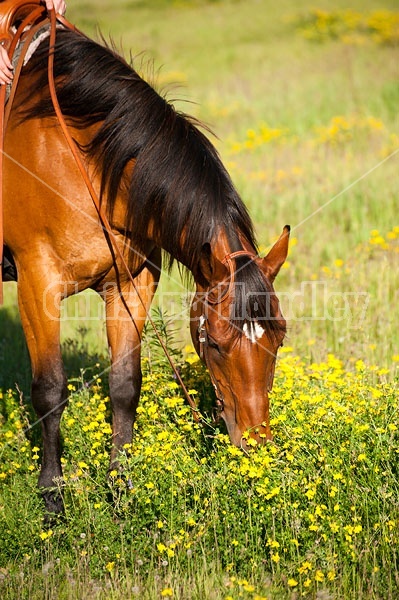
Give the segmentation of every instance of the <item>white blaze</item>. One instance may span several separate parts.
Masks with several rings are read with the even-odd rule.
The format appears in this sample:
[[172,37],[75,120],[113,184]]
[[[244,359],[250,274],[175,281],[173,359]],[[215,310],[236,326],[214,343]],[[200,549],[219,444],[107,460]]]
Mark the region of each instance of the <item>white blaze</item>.
[[243,331],[245,335],[252,343],[256,343],[263,335],[264,334],[264,330],[258,322],[253,322],[249,324],[247,323],[244,324]]

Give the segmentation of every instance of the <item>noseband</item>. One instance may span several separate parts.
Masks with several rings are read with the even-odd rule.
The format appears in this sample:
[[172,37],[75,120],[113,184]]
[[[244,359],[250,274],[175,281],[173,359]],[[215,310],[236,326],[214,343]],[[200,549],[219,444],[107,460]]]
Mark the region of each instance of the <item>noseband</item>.
[[235,282],[235,271],[233,265],[233,259],[243,256],[249,257],[252,261],[257,258],[257,254],[242,250],[225,255],[222,263],[228,266],[229,272],[227,289],[216,299],[210,296],[214,288],[210,289],[204,296],[203,305],[204,309],[199,319],[198,332],[199,352],[201,360],[206,364],[215,393],[216,397],[216,405],[213,424],[216,424],[220,419],[221,414],[224,409],[224,397],[222,391],[219,389],[217,381],[212,369],[211,363],[208,356],[209,342],[207,323],[207,305],[214,306],[220,304],[230,296]]

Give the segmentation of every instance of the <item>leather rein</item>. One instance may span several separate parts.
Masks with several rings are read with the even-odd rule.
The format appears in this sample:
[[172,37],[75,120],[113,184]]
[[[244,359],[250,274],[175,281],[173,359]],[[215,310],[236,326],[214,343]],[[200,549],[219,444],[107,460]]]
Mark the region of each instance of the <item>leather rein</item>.
[[[206,363],[217,398],[216,415],[211,423],[205,419],[189,393],[175,364],[149,312],[135,282],[124,256],[119,247],[114,233],[85,167],[77,146],[69,130],[58,101],[54,77],[54,52],[56,37],[57,21],[65,28],[79,32],[77,28],[60,15],[56,15],[54,10],[47,11],[45,7],[38,4],[40,0],[31,0],[28,4],[34,4],[33,10],[22,20],[15,34],[0,35],[0,41],[6,48],[11,59],[19,42],[23,38],[24,42],[15,72],[7,105],[6,104],[6,85],[0,85],[0,178],[3,172],[3,149],[5,133],[15,94],[27,51],[31,42],[38,30],[46,24],[50,24],[48,66],[48,78],[50,94],[57,119],[91,197],[112,253],[121,261],[124,268],[160,344],[188,403],[191,409],[195,421],[200,424],[213,425],[217,423],[224,408],[223,395],[219,388],[208,358],[209,341],[205,311],[206,304],[213,306],[222,302],[230,296],[234,285],[234,271],[232,260],[239,256],[247,256],[252,259],[256,258],[255,254],[245,251],[239,251],[226,255],[222,262],[229,267],[228,285],[222,296],[216,299],[211,297],[212,289],[207,291],[203,300],[204,312],[199,318],[198,335],[200,350],[200,356]],[[1,181],[0,190],[0,306],[3,302],[1,270],[3,253],[3,222],[2,185]],[[133,323],[135,318],[129,313]]]

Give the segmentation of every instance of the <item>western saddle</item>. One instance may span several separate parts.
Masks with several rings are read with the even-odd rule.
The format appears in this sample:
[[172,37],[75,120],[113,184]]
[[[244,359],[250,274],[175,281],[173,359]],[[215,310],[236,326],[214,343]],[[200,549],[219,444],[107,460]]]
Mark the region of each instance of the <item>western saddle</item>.
[[38,8],[42,8],[43,14],[46,6],[39,0],[2,0],[0,3],[0,43],[7,48],[9,47],[13,39],[14,34],[12,29],[15,24],[21,22],[29,15]]

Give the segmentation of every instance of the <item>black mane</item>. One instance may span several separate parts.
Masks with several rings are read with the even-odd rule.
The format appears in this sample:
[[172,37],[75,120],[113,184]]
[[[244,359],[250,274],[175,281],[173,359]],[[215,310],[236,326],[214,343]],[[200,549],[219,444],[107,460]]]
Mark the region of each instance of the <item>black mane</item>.
[[[67,30],[58,30],[55,50],[55,75],[58,99],[63,113],[76,127],[85,128],[98,123],[99,127],[90,142],[83,149],[96,163],[101,174],[101,197],[106,197],[111,216],[126,167],[130,161],[135,161],[130,183],[125,228],[135,249],[143,252],[148,241],[148,232],[170,256],[170,265],[175,258],[185,265],[197,278],[202,277],[199,268],[203,244],[211,243],[221,229],[228,233],[232,251],[241,249],[240,239],[245,239],[256,249],[256,244],[251,219],[215,149],[194,120],[180,113],[139,76],[135,70],[110,47],[103,46],[78,33]],[[33,81],[28,94],[18,102],[24,118],[52,116],[54,111],[48,91],[47,72],[48,40],[44,40],[23,71]],[[247,283],[246,294],[259,294],[260,298],[270,296],[272,288],[254,262],[246,261],[236,278],[236,282]],[[257,305],[257,315],[270,312],[262,299]],[[26,103],[33,90],[37,90],[37,101]],[[236,300],[236,314],[245,301],[244,297]],[[272,318],[268,327],[274,331],[279,326]]]

